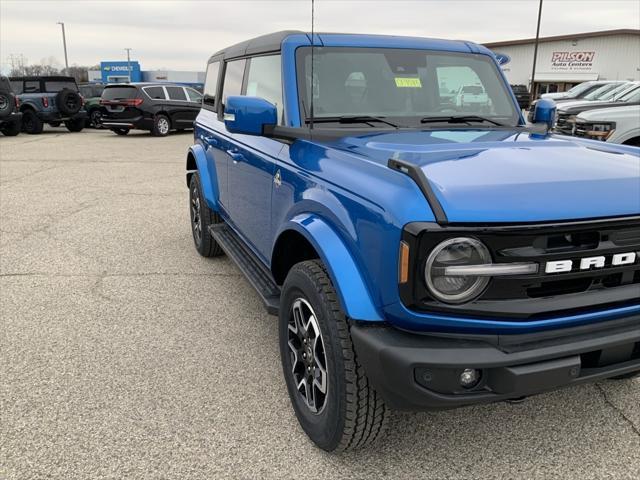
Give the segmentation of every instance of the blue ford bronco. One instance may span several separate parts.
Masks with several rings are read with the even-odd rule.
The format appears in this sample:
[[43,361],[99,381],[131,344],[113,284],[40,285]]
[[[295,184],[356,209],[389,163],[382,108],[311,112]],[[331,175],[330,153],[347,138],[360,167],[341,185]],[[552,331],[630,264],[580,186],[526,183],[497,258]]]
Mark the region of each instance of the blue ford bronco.
[[[330,451],[366,446],[383,432],[389,409],[434,410],[520,398],[558,388],[610,378],[628,378],[640,373],[640,149],[550,134],[556,108],[550,99],[537,102],[533,125],[526,124],[516,100],[491,51],[470,42],[387,36],[315,34],[280,32],[253,39],[215,53],[208,62],[202,107],[195,124],[195,142],[186,155],[186,178],[190,191],[190,215],[195,248],[205,257],[228,254],[259,293],[269,313],[278,314],[281,361],[291,403],[302,428],[320,448]],[[452,98],[450,91],[478,90],[471,102]]]

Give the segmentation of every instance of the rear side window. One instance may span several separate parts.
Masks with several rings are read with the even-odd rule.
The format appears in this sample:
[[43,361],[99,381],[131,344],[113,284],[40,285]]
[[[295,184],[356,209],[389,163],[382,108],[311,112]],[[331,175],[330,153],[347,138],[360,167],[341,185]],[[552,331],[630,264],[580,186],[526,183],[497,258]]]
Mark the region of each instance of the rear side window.
[[40,82],[38,81],[25,81],[24,84],[24,93],[40,93]]
[[115,100],[132,99],[137,97],[137,89],[134,87],[111,87],[105,88],[102,94],[102,99],[109,100]]
[[283,109],[281,71],[281,59],[280,55],[254,57],[250,61],[249,69],[247,79],[246,95],[260,97],[268,101],[277,107],[278,117],[278,124],[282,124]]
[[206,76],[204,88],[204,103],[209,104],[207,105],[215,106],[215,98],[217,89],[220,63],[219,61],[210,63],[207,67]]
[[223,109],[226,102],[226,97],[231,96],[242,95],[242,88],[244,72],[246,60],[228,61],[226,65],[223,87],[222,99]]
[[167,86],[166,89],[170,100],[187,101],[187,98],[183,88],[179,87]]
[[158,86],[156,87],[146,87],[143,89],[144,91],[150,98],[155,99],[165,99],[165,96],[163,87]]
[[200,103],[202,101],[203,95],[197,91],[193,89],[188,88],[186,89],[189,99],[189,101],[194,102]]
[[76,83],[73,81],[66,81],[45,81],[44,84],[45,92],[51,93],[55,93],[65,89],[77,92],[78,90]]
[[11,87],[14,93],[17,94],[22,94],[23,92],[23,81],[21,80],[12,80],[11,82],[10,80]]

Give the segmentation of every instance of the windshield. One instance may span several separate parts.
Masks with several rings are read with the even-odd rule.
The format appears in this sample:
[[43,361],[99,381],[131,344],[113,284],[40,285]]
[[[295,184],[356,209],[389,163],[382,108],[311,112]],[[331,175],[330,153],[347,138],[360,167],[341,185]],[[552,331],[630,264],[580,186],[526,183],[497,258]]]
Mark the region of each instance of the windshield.
[[[519,112],[512,100],[508,87],[500,76],[494,60],[485,55],[382,48],[316,47],[314,54],[313,106],[314,120],[345,117],[380,117],[403,127],[414,127],[420,125],[421,120],[432,118],[442,118],[444,124],[449,117],[482,117],[504,125],[518,125]],[[297,49],[298,80],[303,121],[309,122],[311,113],[311,47]],[[385,126],[380,122],[375,122],[376,127]]]
[[578,95],[584,91],[591,88],[593,83],[589,82],[583,82],[573,87],[566,92],[566,96],[569,97],[574,97]]
[[82,95],[86,98],[100,97],[105,86],[99,85],[80,85],[79,88]]
[[596,89],[585,96],[583,100],[595,100],[602,99],[604,95],[613,90],[620,87],[620,84],[616,83],[606,84]]
[[58,92],[64,89],[71,90],[77,92],[78,90],[76,83],[72,80],[63,80],[49,81],[45,80],[44,84],[44,88],[45,92],[52,93]]
[[107,100],[116,100],[129,99],[136,98],[138,92],[136,87],[130,86],[118,86],[116,87],[106,87],[103,92],[101,98]]
[[633,88],[633,84],[625,83],[617,86],[613,89],[609,91],[604,95],[599,98],[599,100],[616,100],[622,95],[628,91]]

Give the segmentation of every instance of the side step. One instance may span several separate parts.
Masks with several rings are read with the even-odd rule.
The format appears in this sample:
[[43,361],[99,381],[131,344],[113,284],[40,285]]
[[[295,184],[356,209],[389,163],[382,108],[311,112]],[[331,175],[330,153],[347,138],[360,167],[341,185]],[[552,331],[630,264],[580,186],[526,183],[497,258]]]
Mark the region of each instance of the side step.
[[210,233],[226,254],[232,259],[261,297],[268,313],[274,315],[278,315],[280,299],[280,289],[275,282],[270,271],[264,265],[229,226],[224,223],[209,226]]

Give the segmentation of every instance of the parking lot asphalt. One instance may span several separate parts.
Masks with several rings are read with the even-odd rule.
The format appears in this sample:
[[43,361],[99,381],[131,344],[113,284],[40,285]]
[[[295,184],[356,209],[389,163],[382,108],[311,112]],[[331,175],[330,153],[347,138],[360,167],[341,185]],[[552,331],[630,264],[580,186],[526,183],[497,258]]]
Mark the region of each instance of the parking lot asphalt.
[[279,362],[275,317],[267,315],[254,291],[228,259],[202,259],[193,247],[189,225],[184,170],[185,151],[193,138],[189,132],[158,139],[139,131],[122,138],[110,132],[87,130],[77,134],[50,128],[41,135],[0,139],[0,479],[54,478],[63,479],[132,478],[174,479],[251,478],[432,478],[436,479],[509,478],[637,478],[640,471],[640,380],[607,381],[533,397],[521,404],[499,404],[435,413],[394,413],[387,436],[373,449],[330,456],[314,447],[299,428],[288,400]]

